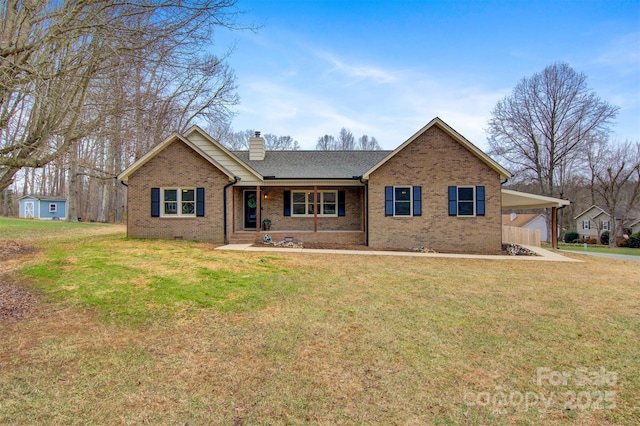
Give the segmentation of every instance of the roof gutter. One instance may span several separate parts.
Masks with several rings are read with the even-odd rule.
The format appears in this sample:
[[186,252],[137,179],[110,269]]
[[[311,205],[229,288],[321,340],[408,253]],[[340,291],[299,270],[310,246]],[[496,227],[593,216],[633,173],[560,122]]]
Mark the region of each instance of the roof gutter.
[[227,189],[232,186],[236,184],[241,178],[234,176],[234,181],[229,183],[224,186],[223,191],[223,218],[224,240],[224,244],[227,245],[228,243],[227,216]]

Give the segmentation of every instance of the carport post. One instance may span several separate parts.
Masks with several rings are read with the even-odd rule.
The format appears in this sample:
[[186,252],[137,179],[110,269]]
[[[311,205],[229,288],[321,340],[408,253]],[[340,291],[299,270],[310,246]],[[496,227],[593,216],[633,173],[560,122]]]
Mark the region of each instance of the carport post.
[[556,208],[555,206],[551,208],[552,213],[551,217],[552,221],[552,241],[551,241],[553,249],[558,249],[558,239],[557,218],[557,206]]

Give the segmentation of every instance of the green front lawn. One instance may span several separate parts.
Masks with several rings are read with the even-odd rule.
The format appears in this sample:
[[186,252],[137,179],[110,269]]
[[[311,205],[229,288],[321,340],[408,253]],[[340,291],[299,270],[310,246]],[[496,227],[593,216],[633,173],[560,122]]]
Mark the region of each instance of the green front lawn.
[[[587,251],[591,252],[595,252],[617,254],[627,255],[640,256],[640,249],[635,248],[623,247],[609,248],[611,247],[600,245],[587,245]],[[559,243],[559,250],[567,250],[579,252],[585,252],[584,244],[575,244]]]
[[82,222],[78,223],[74,223],[63,221],[8,218],[0,217],[0,241],[5,240],[16,240],[38,242],[53,240],[60,238],[68,240],[83,235],[92,235],[105,233],[124,232],[124,227],[120,225],[89,223]]
[[0,424],[549,424],[640,424],[640,372],[636,366],[640,355],[640,295],[636,267],[628,262],[593,257],[579,263],[410,257],[228,252],[214,251],[210,245],[185,241],[130,240],[115,226],[107,234],[98,226],[95,234],[80,232],[84,225],[72,225],[66,232],[55,227],[56,238],[48,238],[40,228],[21,243],[29,243],[39,233],[41,252],[30,255],[14,278],[40,296],[36,310],[24,320],[0,323]]

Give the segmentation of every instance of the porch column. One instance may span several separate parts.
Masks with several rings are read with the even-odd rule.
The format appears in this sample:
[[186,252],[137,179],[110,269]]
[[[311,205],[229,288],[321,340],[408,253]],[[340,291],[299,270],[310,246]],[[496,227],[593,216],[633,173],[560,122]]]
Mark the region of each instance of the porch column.
[[551,226],[552,230],[552,238],[551,245],[552,243],[552,248],[557,249],[558,249],[558,240],[557,219],[557,207],[553,207],[551,208],[552,212],[551,216],[552,222]]
[[317,232],[317,210],[319,206],[318,197],[317,199],[318,194],[317,190],[317,186],[314,186],[314,232]]
[[257,184],[256,191],[256,196],[257,200],[256,207],[256,232],[260,233],[261,229],[261,201],[262,197],[261,192],[261,186]]

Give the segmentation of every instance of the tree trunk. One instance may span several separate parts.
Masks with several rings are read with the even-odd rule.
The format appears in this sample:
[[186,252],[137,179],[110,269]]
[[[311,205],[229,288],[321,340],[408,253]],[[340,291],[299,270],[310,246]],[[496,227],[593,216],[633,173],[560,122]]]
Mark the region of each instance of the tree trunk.
[[75,143],[69,151],[69,157],[68,180],[69,185],[68,189],[67,212],[67,221],[72,222],[78,222],[77,201],[78,196],[77,181],[78,174],[77,155],[77,146]]

